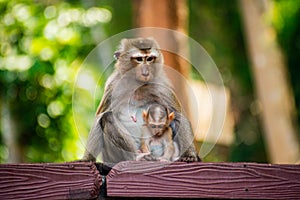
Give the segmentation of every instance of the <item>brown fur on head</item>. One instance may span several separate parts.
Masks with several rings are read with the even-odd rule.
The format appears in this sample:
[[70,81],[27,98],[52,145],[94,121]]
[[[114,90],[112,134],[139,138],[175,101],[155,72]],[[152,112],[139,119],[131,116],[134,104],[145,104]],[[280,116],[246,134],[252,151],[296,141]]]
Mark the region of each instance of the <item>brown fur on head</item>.
[[161,105],[157,104],[151,104],[148,108],[146,112],[144,109],[143,114],[143,118],[146,124],[150,130],[152,135],[159,136],[161,136],[165,130],[167,128],[168,128],[171,122],[174,118],[174,113],[172,112],[170,113],[168,109],[165,107]]

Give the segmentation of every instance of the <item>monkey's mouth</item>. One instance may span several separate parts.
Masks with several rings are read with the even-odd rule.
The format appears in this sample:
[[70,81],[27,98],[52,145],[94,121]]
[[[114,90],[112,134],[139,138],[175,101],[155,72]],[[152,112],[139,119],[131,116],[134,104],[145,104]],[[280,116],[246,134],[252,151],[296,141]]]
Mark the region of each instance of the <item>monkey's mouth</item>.
[[159,131],[157,132],[152,136],[157,137],[159,137],[163,134],[161,133],[163,132]]
[[149,82],[150,80],[150,76],[142,76],[142,78],[141,76],[139,80],[143,82]]
[[140,81],[144,83],[150,82],[153,76],[151,73],[144,74],[140,73],[137,75],[136,76],[136,80]]

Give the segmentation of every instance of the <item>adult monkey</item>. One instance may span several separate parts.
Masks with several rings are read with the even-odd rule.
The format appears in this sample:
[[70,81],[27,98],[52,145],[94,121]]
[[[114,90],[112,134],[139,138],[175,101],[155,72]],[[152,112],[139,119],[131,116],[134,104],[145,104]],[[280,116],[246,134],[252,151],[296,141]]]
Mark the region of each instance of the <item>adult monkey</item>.
[[194,137],[190,123],[187,118],[183,115],[180,105],[172,90],[171,85],[163,70],[163,57],[158,45],[154,39],[146,38],[137,38],[135,39],[123,39],[119,48],[114,55],[117,61],[115,65],[116,69],[108,79],[106,83],[104,94],[99,106],[94,124],[89,134],[86,151],[82,160],[87,161],[95,161],[99,153],[102,153],[102,158],[105,164],[116,163],[126,160],[135,160],[140,144],[141,131],[143,121],[142,112],[151,104],[155,103],[163,105],[167,105],[170,112],[174,112],[175,116],[173,127],[174,140],[179,145],[180,157],[180,161],[192,162],[200,160],[193,144]]

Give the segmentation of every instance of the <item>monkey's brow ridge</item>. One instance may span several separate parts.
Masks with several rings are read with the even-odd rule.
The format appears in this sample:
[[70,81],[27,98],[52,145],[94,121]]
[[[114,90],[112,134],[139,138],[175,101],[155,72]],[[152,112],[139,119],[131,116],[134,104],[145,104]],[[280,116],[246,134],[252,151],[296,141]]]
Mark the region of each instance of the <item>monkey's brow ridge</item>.
[[149,50],[153,47],[141,47],[138,49],[143,50]]
[[154,57],[158,57],[158,54],[156,52],[146,53],[137,52],[137,53],[132,54],[131,58],[132,56],[132,58],[141,57],[148,57],[146,56],[150,57],[153,56]]

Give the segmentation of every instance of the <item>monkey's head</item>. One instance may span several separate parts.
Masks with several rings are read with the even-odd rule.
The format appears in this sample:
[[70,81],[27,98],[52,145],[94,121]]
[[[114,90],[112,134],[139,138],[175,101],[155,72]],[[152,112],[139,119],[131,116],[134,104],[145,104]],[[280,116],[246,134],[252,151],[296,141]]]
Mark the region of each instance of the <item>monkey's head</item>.
[[170,113],[168,109],[165,107],[161,105],[157,104],[151,104],[148,109],[147,111],[143,111],[143,118],[152,136],[161,136],[169,126],[171,122],[174,118],[174,113],[172,112]]
[[119,70],[121,74],[130,73],[130,74],[134,73],[136,80],[145,83],[149,82],[155,78],[161,69],[163,61],[163,57],[160,51],[157,43],[154,39],[148,38],[138,38],[134,39],[123,39],[119,48],[115,53],[114,56],[117,61],[116,66],[118,70]]

